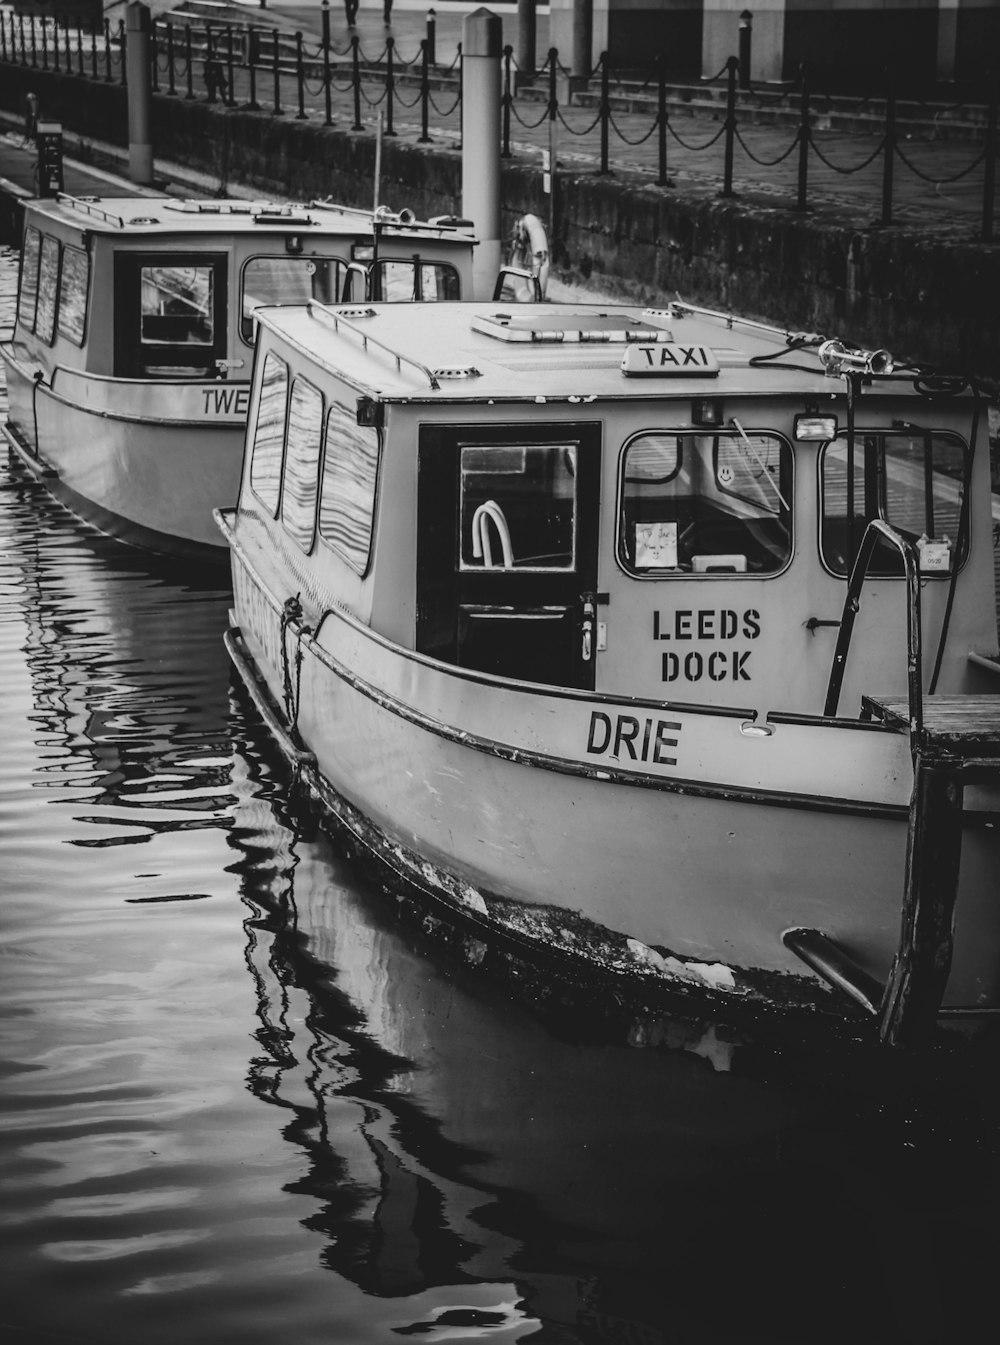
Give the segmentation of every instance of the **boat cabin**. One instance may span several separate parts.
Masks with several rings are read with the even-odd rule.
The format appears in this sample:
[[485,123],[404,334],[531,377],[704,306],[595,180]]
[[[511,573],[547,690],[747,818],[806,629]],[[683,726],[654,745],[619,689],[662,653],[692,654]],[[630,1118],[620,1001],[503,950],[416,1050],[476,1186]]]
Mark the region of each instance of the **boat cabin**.
[[[986,420],[971,392],[917,393],[911,375],[867,374],[767,329],[676,305],[662,310],[476,306],[414,313],[379,305],[310,306],[261,312],[262,332],[236,527],[308,602],[345,609],[390,642],[448,664],[516,680],[650,699],[796,715],[823,715],[851,571],[869,521],[879,519],[911,541],[918,555],[925,681],[941,692],[995,688],[995,675],[969,655],[997,653]],[[858,707],[861,690],[907,690],[908,580],[899,547],[881,534],[875,540],[842,683],[841,705]]]
[[455,220],[416,221],[409,212],[347,210],[317,201],[304,205],[164,198],[92,199],[62,195],[29,203],[24,228],[16,338],[39,362],[116,378],[147,379],[231,378],[248,369],[254,336],[254,313],[259,304],[366,299],[417,301],[471,298],[473,237],[469,225]]

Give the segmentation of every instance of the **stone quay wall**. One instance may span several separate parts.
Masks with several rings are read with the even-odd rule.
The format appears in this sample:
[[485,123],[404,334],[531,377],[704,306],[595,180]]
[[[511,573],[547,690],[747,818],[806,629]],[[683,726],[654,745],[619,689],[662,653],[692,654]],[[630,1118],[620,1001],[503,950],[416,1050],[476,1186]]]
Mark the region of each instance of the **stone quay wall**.
[[[549,227],[554,274],[614,296],[659,305],[674,297],[800,330],[817,331],[865,346],[890,347],[896,358],[924,362],[981,378],[993,388],[1000,386],[1000,248],[968,241],[960,232],[923,234],[911,228],[859,229],[820,210],[802,215],[782,207],[660,188],[636,178],[563,168],[556,175],[554,200],[544,192],[541,168],[511,159],[501,165],[504,230],[522,213],[535,213]],[[220,194],[234,184],[297,199],[325,196],[345,205],[372,206],[375,134],[328,128],[296,117],[290,108],[280,117],[154,93],[152,110],[154,156],[208,174],[218,182]],[[125,147],[128,141],[127,91],[120,85],[6,64],[0,84],[0,106],[21,116],[28,92],[37,93],[43,114],[77,137]],[[457,147],[425,146],[386,136],[382,143],[380,200],[396,210],[407,206],[420,216],[461,213],[461,155]]]

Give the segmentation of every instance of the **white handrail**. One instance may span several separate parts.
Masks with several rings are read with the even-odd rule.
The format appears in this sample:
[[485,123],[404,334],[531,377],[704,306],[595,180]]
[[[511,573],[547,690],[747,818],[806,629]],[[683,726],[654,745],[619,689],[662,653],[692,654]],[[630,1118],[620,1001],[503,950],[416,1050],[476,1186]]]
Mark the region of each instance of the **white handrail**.
[[474,513],[472,521],[472,536],[473,556],[476,560],[482,557],[485,569],[494,567],[487,519],[492,519],[500,540],[503,559],[503,568],[508,569],[513,568],[513,557],[509,529],[501,507],[492,499],[478,506]]

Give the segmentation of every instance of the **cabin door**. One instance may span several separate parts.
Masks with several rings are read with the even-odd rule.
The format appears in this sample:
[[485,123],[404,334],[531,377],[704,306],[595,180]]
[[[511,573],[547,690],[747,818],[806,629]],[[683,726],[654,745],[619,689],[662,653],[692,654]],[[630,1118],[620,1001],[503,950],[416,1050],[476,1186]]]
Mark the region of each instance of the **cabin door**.
[[417,649],[445,661],[506,677],[569,687],[592,688],[596,653],[596,596],[601,440],[601,424],[421,426],[419,456],[417,576]]
[[227,353],[227,255],[206,253],[116,253],[114,269],[115,301],[115,375],[132,378],[181,377],[218,377]]

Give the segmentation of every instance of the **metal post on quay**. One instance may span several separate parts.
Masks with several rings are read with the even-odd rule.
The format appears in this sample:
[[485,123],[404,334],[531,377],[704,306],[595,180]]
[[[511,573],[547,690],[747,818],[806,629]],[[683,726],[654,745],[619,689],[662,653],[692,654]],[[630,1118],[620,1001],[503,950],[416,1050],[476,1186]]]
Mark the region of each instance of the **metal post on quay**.
[[740,14],[738,23],[739,41],[738,49],[739,71],[739,86],[741,90],[749,90],[751,86],[751,61],[753,13],[745,8]]
[[427,11],[426,22],[426,62],[429,67],[437,65],[436,56],[436,13],[433,7]]
[[150,44],[152,23],[150,8],[138,0],[132,0],[126,11],[124,63],[127,67],[129,147],[129,174],[132,181],[142,185],[150,185],[153,180],[153,156],[151,138],[151,75]]

